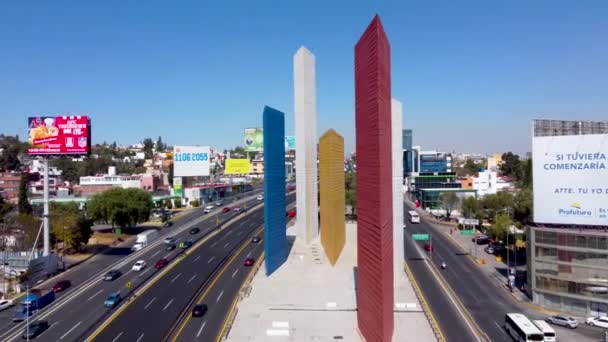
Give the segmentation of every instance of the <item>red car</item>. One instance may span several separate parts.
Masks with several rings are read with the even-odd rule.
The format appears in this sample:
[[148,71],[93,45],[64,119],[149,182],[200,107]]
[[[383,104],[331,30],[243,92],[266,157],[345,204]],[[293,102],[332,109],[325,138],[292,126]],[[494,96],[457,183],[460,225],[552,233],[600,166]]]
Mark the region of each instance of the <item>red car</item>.
[[158,260],[155,264],[154,267],[158,269],[162,269],[164,267],[168,264],[168,260],[163,258],[163,259]]
[[424,247],[425,251],[428,251],[429,252],[433,250],[432,245],[431,245],[427,243]]
[[71,282],[68,280],[59,280],[53,287],[53,291],[56,292],[60,292],[64,290],[65,290],[71,286]]
[[226,208],[223,208],[222,212],[225,213],[229,212],[231,209],[228,207],[224,207]]
[[254,262],[254,259],[252,258],[246,258],[244,262],[244,266],[250,267],[253,266]]
[[288,212],[288,216],[291,218],[293,218],[297,215],[296,214],[295,210],[292,210]]

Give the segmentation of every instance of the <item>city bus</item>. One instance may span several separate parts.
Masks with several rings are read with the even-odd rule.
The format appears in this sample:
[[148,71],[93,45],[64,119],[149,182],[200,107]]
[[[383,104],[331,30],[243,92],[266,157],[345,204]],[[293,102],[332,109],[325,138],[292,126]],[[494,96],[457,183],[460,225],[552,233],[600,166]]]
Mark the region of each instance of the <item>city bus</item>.
[[413,211],[408,211],[408,213],[409,221],[412,223],[418,223],[420,222],[420,218],[419,214],[415,211],[411,210]]
[[510,336],[516,341],[520,341],[524,342],[531,341],[544,341],[544,335],[525,315],[518,313],[508,313],[505,317],[505,329]]

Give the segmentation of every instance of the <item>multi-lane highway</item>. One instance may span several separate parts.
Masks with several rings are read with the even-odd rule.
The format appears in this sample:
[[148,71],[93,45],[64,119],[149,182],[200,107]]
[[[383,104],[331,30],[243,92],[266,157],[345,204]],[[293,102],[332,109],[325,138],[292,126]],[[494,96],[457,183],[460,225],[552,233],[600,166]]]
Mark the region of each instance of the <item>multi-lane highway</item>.
[[[80,266],[74,271],[66,272],[61,278],[69,279],[73,284],[72,288],[60,294],[55,302],[47,308],[32,317],[36,319],[43,319],[48,321],[51,327],[40,336],[39,340],[58,341],[76,341],[92,327],[97,324],[107,316],[111,310],[104,307],[103,302],[110,293],[117,291],[125,294],[135,290],[153,276],[157,271],[153,267],[154,261],[166,256],[170,261],[181,254],[183,250],[166,251],[162,240],[166,236],[175,236],[178,242],[188,239],[198,240],[212,231],[216,229],[216,217],[223,223],[238,214],[232,211],[225,214],[221,213],[221,208],[217,208],[211,213],[203,215],[203,209],[199,208],[177,220],[175,225],[161,231],[161,237],[143,250],[130,254],[128,246],[112,250],[101,258],[97,258],[91,262]],[[26,323],[14,324],[9,325],[0,336],[0,340],[8,341],[19,337]],[[109,269],[119,269],[124,274],[114,281],[103,281],[102,277]],[[252,196],[233,203],[229,206],[246,206],[250,207],[260,202]],[[139,273],[131,270],[133,263],[140,259],[148,262],[148,267]],[[196,235],[189,234],[189,229],[196,226],[202,230]],[[130,282],[130,289],[125,286]]]
[[[170,268],[146,290],[122,308],[89,337],[88,341],[139,341],[158,340],[167,333],[183,311],[189,304],[200,288],[220,274],[222,265],[228,261],[232,265],[231,256],[235,254],[238,256],[248,245],[253,244],[250,237],[261,232],[260,226],[263,222],[263,210],[260,208],[250,213],[247,217],[227,226],[224,230],[208,239],[200,246],[195,246],[192,252],[183,258],[168,266]],[[234,296],[228,296],[222,301],[224,295],[221,291],[214,299],[216,303],[221,304],[227,307],[231,304],[230,300]],[[295,199],[295,195],[290,195],[287,200],[288,204]],[[238,264],[242,265],[244,257]],[[261,244],[255,244],[254,249]]]

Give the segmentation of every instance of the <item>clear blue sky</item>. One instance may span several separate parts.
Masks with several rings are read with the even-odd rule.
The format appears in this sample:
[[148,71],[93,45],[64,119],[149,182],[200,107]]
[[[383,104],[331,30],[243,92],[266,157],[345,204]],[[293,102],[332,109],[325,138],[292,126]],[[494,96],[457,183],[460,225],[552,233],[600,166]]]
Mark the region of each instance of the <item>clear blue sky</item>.
[[292,56],[300,45],[306,45],[317,57],[318,133],[333,127],[345,136],[347,151],[354,148],[354,98],[353,49],[356,42],[375,13],[380,14],[392,48],[392,94],[404,104],[404,127],[414,128],[414,142],[426,149],[484,153],[509,150],[522,153],[530,150],[530,119],[537,118],[608,120],[608,1],[446,1],[343,2],[327,1],[158,1],[100,1],[93,5],[82,2],[49,1],[26,4],[20,1],[0,4],[0,133],[26,135],[26,116],[88,113],[93,119],[93,141],[126,144],[161,135],[169,144],[207,144],[222,148],[242,144],[242,129],[261,125],[262,106],[269,105],[286,112],[286,133],[293,133],[293,83]]

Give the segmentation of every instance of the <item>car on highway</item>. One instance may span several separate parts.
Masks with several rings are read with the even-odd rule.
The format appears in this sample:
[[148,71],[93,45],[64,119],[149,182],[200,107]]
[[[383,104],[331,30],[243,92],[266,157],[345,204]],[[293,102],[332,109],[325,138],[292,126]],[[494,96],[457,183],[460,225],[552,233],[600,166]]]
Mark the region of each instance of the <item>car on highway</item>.
[[258,195],[256,199],[260,201],[263,200],[264,200],[264,196],[265,195],[262,194]]
[[184,249],[188,249],[189,248],[193,245],[193,241],[191,240],[187,240],[180,243],[180,248]]
[[201,230],[197,227],[192,228],[189,232],[189,233],[195,235],[193,234],[198,234],[200,231]]
[[167,251],[171,251],[175,249],[176,248],[176,244],[174,243],[170,243],[172,244],[167,244],[165,250]]
[[195,305],[192,310],[192,317],[200,317],[204,316],[208,309],[207,305],[205,304],[201,304],[199,305]]
[[240,213],[242,211],[240,207],[233,207],[232,210],[237,213]]
[[215,206],[219,206],[218,207],[223,205],[223,200],[220,200],[216,202],[215,205]]
[[164,258],[161,259],[160,259],[155,263],[154,267],[158,269],[162,269],[163,268],[168,264],[168,260]]
[[105,274],[103,280],[110,281],[112,281],[121,276],[122,274],[120,270],[114,269],[116,270],[111,270]]
[[293,218],[296,216],[296,211],[294,210],[290,210],[287,214],[288,217]]
[[65,279],[57,282],[53,287],[53,291],[57,293],[65,290],[71,286],[71,282],[69,280],[65,280]]
[[222,213],[227,213],[231,211],[231,208],[227,207],[225,207],[222,209]]
[[253,243],[259,243],[261,241],[260,237],[256,236],[254,236],[251,241]]
[[104,304],[105,307],[113,308],[114,307],[122,300],[121,295],[117,292],[113,292],[105,299]]
[[47,329],[49,328],[49,325],[47,321],[42,320],[38,320],[29,324],[29,326],[25,328],[23,333],[22,336],[23,339],[32,339],[38,336]]
[[600,317],[591,317],[587,318],[586,323],[587,324],[591,326],[597,326],[603,328],[608,329],[608,317],[604,316]]
[[163,226],[164,227],[170,227],[174,224],[173,223],[172,221],[168,221],[164,223]]
[[491,254],[493,255],[495,252],[495,250],[493,246],[487,246],[484,250],[486,253]]
[[214,206],[213,205],[209,205],[204,208],[204,210],[205,215],[206,213],[210,213],[214,208]]
[[139,260],[133,265],[132,270],[135,271],[140,271],[146,267],[146,264],[144,260]]
[[249,266],[253,266],[254,262],[254,259],[250,257],[246,258],[244,262],[244,266],[251,267]]
[[2,311],[11,307],[15,305],[14,301],[10,299],[6,299],[4,300],[0,300],[0,311]]
[[164,243],[167,244],[174,244],[176,242],[176,238],[173,236],[169,236],[164,239]]
[[424,250],[428,252],[432,251],[433,249],[431,244],[426,243],[424,246]]
[[577,320],[571,317],[559,315],[555,315],[547,318],[546,321],[553,324],[562,326],[567,327],[573,329],[577,327],[579,323]]

